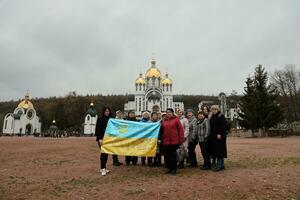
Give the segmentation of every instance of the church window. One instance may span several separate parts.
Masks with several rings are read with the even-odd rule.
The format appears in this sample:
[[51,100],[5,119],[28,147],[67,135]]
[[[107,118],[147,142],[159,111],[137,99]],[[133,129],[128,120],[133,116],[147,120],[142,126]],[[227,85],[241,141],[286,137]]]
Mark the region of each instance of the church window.
[[169,90],[169,86],[167,84],[166,89],[167,92]]
[[91,120],[90,119],[90,116],[87,116],[87,121]]
[[141,98],[139,98],[139,111],[141,111]]
[[136,92],[138,90],[138,86],[136,84]]
[[168,98],[166,98],[167,108],[169,108],[169,102]]
[[141,83],[139,86],[139,91],[141,91]]
[[5,128],[3,129],[7,129],[7,120],[5,120]]

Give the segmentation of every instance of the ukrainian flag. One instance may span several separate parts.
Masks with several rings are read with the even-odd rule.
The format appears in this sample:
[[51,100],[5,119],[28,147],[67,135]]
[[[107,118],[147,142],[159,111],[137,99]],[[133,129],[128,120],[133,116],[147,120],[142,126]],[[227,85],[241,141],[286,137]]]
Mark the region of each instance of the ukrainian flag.
[[156,153],[157,143],[160,127],[160,122],[152,123],[144,123],[124,120],[114,119],[110,119],[107,126],[103,140],[103,144],[101,148],[101,152],[109,154],[121,155],[128,156],[143,156],[154,157]]

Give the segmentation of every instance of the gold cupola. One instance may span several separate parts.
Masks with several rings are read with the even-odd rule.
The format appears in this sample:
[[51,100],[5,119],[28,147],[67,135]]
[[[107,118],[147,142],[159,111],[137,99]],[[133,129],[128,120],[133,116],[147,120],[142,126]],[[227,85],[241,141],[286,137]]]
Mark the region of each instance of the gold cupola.
[[24,100],[19,103],[17,108],[21,108],[26,109],[33,108],[33,104],[29,101],[29,91],[27,91],[27,94],[26,92]]
[[142,85],[146,84],[146,82],[144,78],[143,77],[142,73],[140,73],[139,76],[140,77],[136,79],[135,84],[142,84]]
[[146,78],[159,78],[161,77],[161,73],[159,69],[156,67],[156,63],[155,59],[152,59],[151,62],[151,67],[147,70],[146,75],[145,73]]
[[162,84],[165,85],[172,85],[173,83],[173,82],[169,77],[167,72],[165,75],[165,77],[162,81]]

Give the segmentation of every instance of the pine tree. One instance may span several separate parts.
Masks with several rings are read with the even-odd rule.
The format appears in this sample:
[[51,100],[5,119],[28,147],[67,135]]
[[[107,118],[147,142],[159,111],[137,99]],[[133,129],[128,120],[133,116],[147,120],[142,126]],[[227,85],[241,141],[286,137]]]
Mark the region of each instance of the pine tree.
[[241,111],[239,114],[239,122],[242,127],[252,130],[254,136],[254,130],[258,129],[267,130],[272,127],[278,124],[283,118],[281,110],[276,102],[277,95],[274,89],[273,90],[269,84],[268,86],[268,77],[267,73],[263,67],[260,65],[255,68],[255,73],[253,78],[247,78],[244,96],[242,97],[239,105]]

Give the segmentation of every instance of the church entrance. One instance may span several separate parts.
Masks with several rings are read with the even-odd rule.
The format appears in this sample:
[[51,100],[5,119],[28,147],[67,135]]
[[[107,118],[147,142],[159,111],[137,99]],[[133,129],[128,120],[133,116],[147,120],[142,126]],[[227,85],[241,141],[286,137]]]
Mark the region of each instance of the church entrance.
[[160,107],[158,105],[154,105],[152,109],[153,112],[160,112]]
[[31,135],[32,133],[32,125],[31,124],[27,124],[26,126],[25,133],[27,135]]

